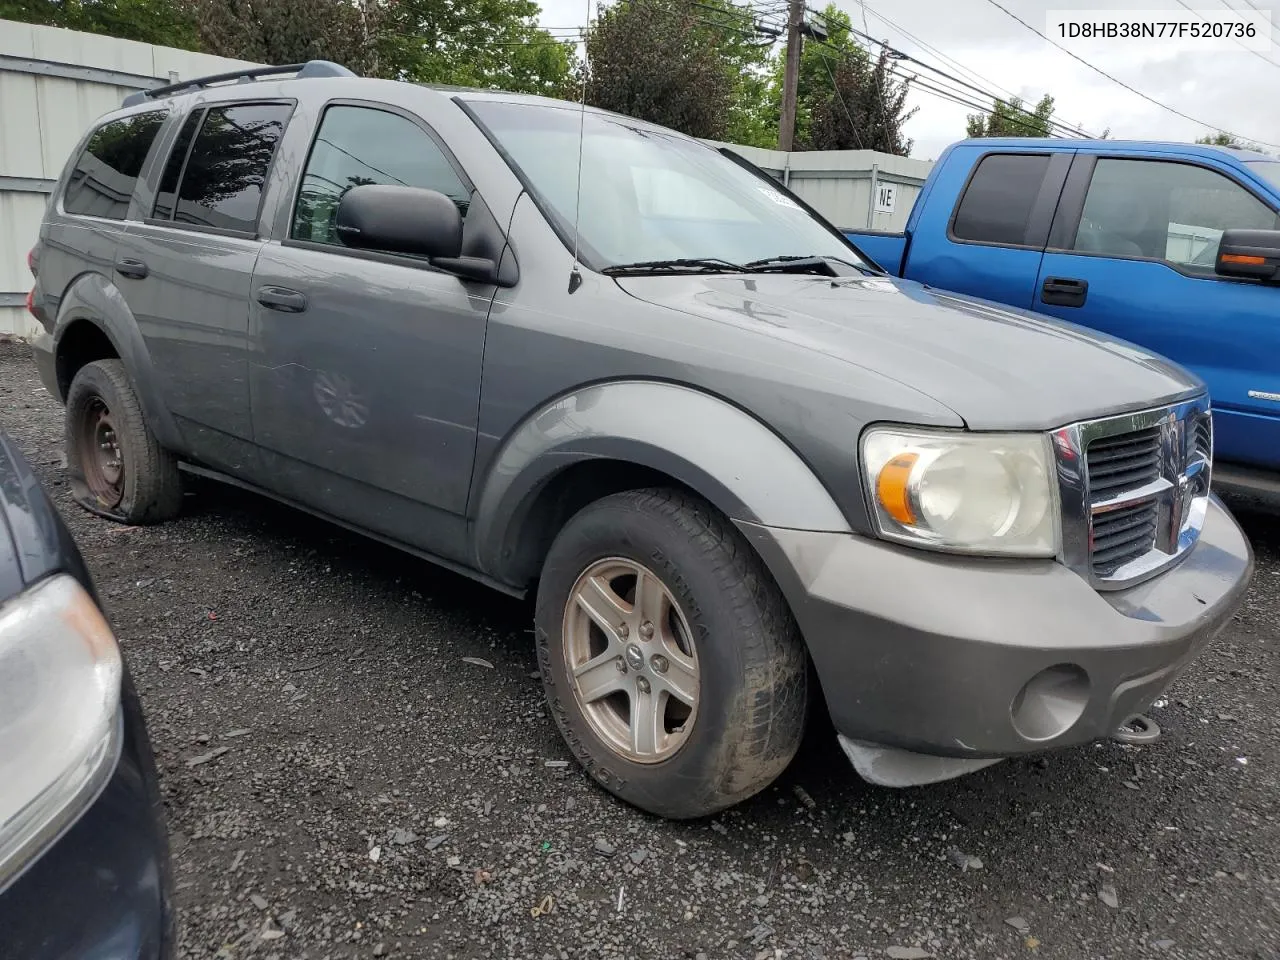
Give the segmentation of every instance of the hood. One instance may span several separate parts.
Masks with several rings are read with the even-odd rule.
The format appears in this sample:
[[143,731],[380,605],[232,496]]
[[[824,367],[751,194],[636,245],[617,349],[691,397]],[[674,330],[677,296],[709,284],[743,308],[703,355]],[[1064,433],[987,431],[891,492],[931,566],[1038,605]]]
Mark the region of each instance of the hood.
[[629,294],[647,302],[798,345],[901,382],[953,410],[972,430],[1049,429],[1074,421],[1164,404],[1204,392],[1203,384],[1187,371],[1144,349],[1086,329],[1016,309],[891,278],[838,278],[764,274],[753,276],[688,276],[619,278],[617,282]]

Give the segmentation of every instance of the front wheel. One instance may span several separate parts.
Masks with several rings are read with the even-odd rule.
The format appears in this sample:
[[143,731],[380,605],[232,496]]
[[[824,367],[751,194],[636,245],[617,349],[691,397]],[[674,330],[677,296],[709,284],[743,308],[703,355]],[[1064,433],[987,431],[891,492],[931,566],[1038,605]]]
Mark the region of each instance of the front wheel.
[[806,658],[798,630],[774,581],[739,533],[707,503],[674,490],[625,491],[590,504],[570,520],[551,547],[539,584],[536,615],[538,653],[548,704],[565,739],[582,766],[613,794],[651,813],[679,820],[707,815],[745,799],[771,783],[793,758],[802,737],[807,703]]

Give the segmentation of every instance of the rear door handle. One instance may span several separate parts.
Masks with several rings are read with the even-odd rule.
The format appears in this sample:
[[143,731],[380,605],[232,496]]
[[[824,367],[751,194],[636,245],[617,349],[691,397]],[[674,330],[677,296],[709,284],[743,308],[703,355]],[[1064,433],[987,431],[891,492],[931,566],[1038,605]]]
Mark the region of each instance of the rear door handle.
[[125,277],[133,279],[145,279],[149,273],[149,268],[144,262],[131,258],[123,257],[117,259],[115,263],[116,272]]
[[305,296],[298,292],[287,288],[275,286],[264,286],[259,288],[256,299],[263,306],[270,309],[288,313],[303,313],[307,308],[307,301]]
[[1045,281],[1042,288],[1041,302],[1050,305],[1073,307],[1082,307],[1086,302],[1088,290],[1088,282],[1083,280],[1067,278],[1048,277]]

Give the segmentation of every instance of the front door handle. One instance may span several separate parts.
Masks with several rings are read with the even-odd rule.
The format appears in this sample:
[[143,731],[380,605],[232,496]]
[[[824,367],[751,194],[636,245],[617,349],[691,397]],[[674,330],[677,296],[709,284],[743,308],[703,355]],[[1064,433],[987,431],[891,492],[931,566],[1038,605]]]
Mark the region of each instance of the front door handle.
[[298,292],[287,288],[275,286],[263,286],[258,289],[256,298],[259,304],[269,309],[290,313],[303,313],[307,308],[307,301],[305,296]]
[[125,277],[133,279],[145,279],[149,273],[149,268],[143,261],[132,258],[122,257],[116,260],[115,265],[116,272]]
[[1043,284],[1041,299],[1044,304],[1051,305],[1073,307],[1080,307],[1085,304],[1088,291],[1088,282],[1083,280],[1066,278],[1048,277]]

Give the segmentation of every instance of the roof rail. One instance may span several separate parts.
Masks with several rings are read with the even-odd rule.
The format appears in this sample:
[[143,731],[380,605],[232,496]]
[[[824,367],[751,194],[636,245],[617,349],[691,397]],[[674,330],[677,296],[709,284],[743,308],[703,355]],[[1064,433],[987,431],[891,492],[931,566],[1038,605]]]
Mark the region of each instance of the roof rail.
[[266,66],[205,76],[132,93],[125,98],[122,105],[126,107],[144,103],[150,100],[174,95],[181,92],[209,87],[215,84],[231,82],[244,83],[266,77],[288,74],[293,74],[293,79],[332,77],[356,77],[353,72],[339,64],[324,60],[312,60],[302,64]]

